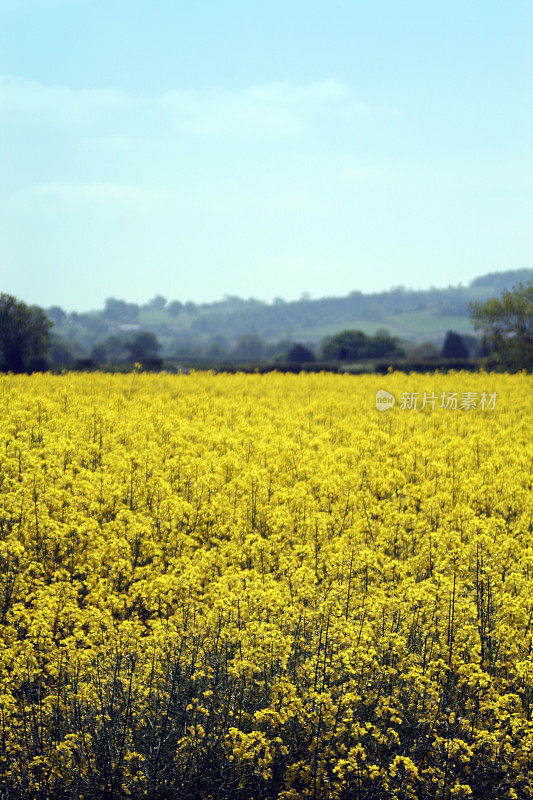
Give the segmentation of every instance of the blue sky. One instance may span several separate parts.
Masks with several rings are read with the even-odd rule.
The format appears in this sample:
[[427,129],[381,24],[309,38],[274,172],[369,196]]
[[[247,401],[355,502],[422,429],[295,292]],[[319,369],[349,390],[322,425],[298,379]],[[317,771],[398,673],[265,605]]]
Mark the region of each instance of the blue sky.
[[416,287],[465,283],[484,272],[533,266],[533,123],[533,2],[456,1],[296,2],[179,2],[175,0],[0,0],[0,289],[33,303],[83,310],[101,306],[108,295],[142,303],[159,292],[171,299],[210,301],[228,294],[264,299],[345,294],[353,290],[374,291],[400,284]]

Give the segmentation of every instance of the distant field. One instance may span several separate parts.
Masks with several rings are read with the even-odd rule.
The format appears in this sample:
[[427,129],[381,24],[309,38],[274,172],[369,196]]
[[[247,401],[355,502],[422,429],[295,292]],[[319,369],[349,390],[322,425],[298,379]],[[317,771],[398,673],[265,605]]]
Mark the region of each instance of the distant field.
[[407,337],[411,336],[418,339],[421,337],[428,340],[441,337],[446,330],[453,330],[459,333],[473,333],[473,329],[469,317],[457,316],[438,316],[427,310],[417,312],[400,314],[388,317],[385,327],[389,325],[393,325],[400,335]]
[[380,320],[352,320],[352,321],[298,329],[293,335],[305,339],[320,339],[347,329],[357,329],[371,335],[375,333],[379,328],[386,328],[392,335],[414,340],[436,341],[441,339],[447,330],[453,330],[461,334],[474,332],[469,318],[458,316],[438,316],[427,310],[387,316]]

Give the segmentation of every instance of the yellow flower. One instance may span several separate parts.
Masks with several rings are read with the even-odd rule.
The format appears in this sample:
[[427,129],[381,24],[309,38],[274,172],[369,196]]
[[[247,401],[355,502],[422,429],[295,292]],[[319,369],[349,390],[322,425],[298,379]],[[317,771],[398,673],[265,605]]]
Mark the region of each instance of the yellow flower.
[[[533,691],[531,598],[533,594],[531,376],[456,372],[445,375],[282,375],[146,374],[137,363],[134,375],[86,374],[0,375],[0,718],[4,780],[28,797],[44,786],[49,795],[88,793],[114,776],[116,793],[135,797],[150,790],[156,761],[170,791],[194,794],[195,785],[241,784],[246,795],[271,795],[282,784],[279,800],[337,797],[372,791],[401,799],[442,793],[445,782],[454,798],[475,795],[475,781],[488,786],[497,759],[511,797],[533,795],[533,726],[527,706]],[[401,408],[402,394],[436,395],[435,409]],[[478,407],[467,411],[446,407],[447,396],[477,393]],[[399,401],[384,413],[376,410],[375,393],[384,387]],[[497,407],[487,412],[479,406],[483,393],[497,393]]]

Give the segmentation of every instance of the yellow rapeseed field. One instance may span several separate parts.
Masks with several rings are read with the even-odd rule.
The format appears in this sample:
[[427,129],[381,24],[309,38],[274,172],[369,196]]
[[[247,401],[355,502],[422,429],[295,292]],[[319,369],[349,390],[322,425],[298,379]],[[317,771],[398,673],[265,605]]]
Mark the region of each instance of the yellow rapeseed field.
[[[429,798],[525,799],[533,797],[533,615],[532,384],[529,375],[457,374],[350,376],[341,375],[87,374],[0,376],[0,798],[54,800],[118,798],[255,800]],[[378,412],[374,398],[380,388],[397,398],[393,408]]]

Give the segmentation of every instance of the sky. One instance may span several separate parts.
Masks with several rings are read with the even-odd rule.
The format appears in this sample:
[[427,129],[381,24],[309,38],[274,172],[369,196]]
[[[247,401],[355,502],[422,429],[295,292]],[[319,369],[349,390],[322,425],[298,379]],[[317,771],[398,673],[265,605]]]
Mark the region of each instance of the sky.
[[416,288],[464,283],[487,272],[533,266],[533,3],[495,0],[369,0],[233,2],[226,0],[0,0],[0,289],[30,303],[81,311],[102,307],[107,296],[142,303],[157,294],[184,301],[210,302],[229,294],[266,300],[377,291],[400,285]]

